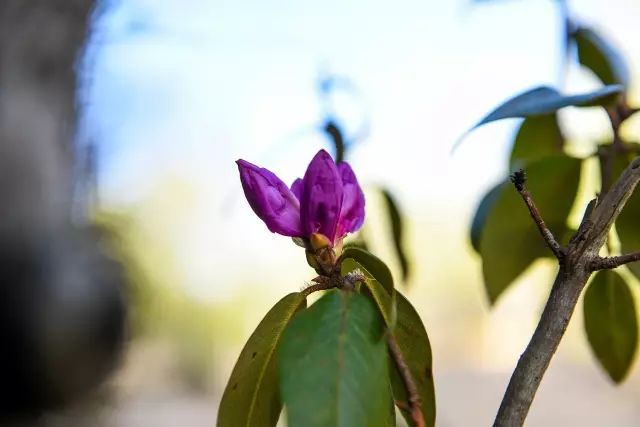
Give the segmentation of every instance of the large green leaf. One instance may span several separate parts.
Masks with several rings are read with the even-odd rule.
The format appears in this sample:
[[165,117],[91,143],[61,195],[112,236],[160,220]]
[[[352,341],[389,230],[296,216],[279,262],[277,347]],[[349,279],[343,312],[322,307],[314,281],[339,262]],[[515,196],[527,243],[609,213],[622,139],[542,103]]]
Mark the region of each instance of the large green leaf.
[[510,162],[510,166],[511,170],[525,167],[528,162],[541,159],[547,157],[560,155],[563,151],[564,138],[558,123],[556,114],[545,115],[528,117],[522,122],[516,135],[511,153]]
[[383,188],[381,192],[386,205],[390,221],[394,248],[400,265],[403,281],[406,281],[410,275],[410,267],[406,253],[404,249],[404,230],[403,219],[398,205],[394,197],[388,190]]
[[369,298],[357,293],[331,290],[308,309],[299,314],[286,329],[279,353],[279,366],[281,390],[290,427],[315,427],[388,426],[390,394],[387,349],[384,337],[384,324],[376,308]]
[[479,253],[480,249],[480,244],[482,232],[489,212],[497,200],[503,188],[503,183],[500,183],[487,192],[478,205],[471,224],[470,233],[470,240],[474,250]]
[[340,259],[346,259],[350,258],[356,261],[361,265],[377,279],[387,291],[389,294],[393,294],[394,288],[394,282],[391,272],[385,263],[374,255],[367,251],[356,247],[349,247],[344,249]]
[[538,87],[524,92],[506,101],[481,120],[474,128],[495,121],[507,118],[523,118],[549,114],[568,106],[584,107],[595,106],[607,106],[615,103],[624,89],[621,85],[609,85],[591,92],[575,95],[563,95],[553,88],[545,86]]
[[217,427],[263,427],[276,426],[282,407],[279,391],[276,354],[284,330],[295,314],[306,306],[305,296],[301,293],[293,293],[284,297],[269,311],[253,333],[245,345],[233,370],[222,397],[218,414]]
[[359,269],[366,276],[365,285],[369,293],[378,307],[387,327],[393,327],[396,319],[396,308],[394,300],[395,296],[395,292],[392,290],[390,294],[377,279],[364,267],[352,258],[347,258],[342,261],[341,268],[341,275],[344,276],[353,271]]
[[[431,427],[435,426],[436,410],[435,393],[432,372],[432,354],[428,335],[418,313],[407,299],[397,291],[396,295],[398,315],[394,335],[416,383],[422,402],[422,408],[425,419],[426,426]],[[409,425],[413,425],[410,412],[406,409],[408,405],[408,397],[404,383],[395,363],[391,359],[391,381],[395,400],[402,403],[400,407],[403,416]]]
[[[530,215],[524,202],[511,183],[506,183],[502,186],[497,200],[490,210],[480,240],[480,252],[482,260],[485,285],[490,302],[494,303],[505,290],[534,260],[551,254]],[[576,195],[580,176],[581,160],[564,156],[547,158],[529,163],[526,169],[527,178],[527,186],[546,224],[558,238],[564,235],[567,228],[566,221]]]
[[[562,149],[564,142],[564,138],[562,134],[555,114],[549,114],[538,116],[534,116],[524,119],[515,137],[510,159],[510,169],[514,170],[525,167],[527,163],[545,158],[562,154]],[[500,184],[493,187],[483,198],[478,205],[472,221],[470,232],[470,240],[474,251],[479,252],[481,235],[488,213],[497,200],[502,188]]]
[[617,383],[622,381],[628,373],[636,352],[638,337],[638,330],[635,305],[632,293],[623,278],[613,270],[605,270],[597,273],[586,291],[584,299],[584,322],[588,340],[596,357],[613,381]]
[[616,49],[611,46],[607,41],[591,28],[581,27],[571,34],[577,46],[578,58],[581,64],[589,69],[605,84],[620,84],[626,87],[629,87],[629,71],[626,62]]

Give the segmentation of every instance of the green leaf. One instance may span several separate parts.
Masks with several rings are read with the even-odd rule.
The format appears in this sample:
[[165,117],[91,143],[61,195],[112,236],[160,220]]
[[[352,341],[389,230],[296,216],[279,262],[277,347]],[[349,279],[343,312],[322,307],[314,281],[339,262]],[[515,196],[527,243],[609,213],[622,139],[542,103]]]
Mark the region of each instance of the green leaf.
[[279,392],[276,354],[284,329],[298,311],[306,307],[306,299],[302,293],[291,293],[279,301],[264,317],[245,345],[235,365],[222,397],[219,409],[217,423],[217,427],[235,427],[246,426],[257,427],[276,426],[282,407]]
[[[502,184],[497,200],[489,211],[480,241],[480,253],[482,261],[484,280],[489,300],[493,304],[506,289],[534,260],[551,254],[532,219],[524,202],[511,183]],[[529,163],[526,169],[527,179],[527,186],[546,224],[558,238],[564,235],[567,228],[566,221],[576,196],[580,176],[581,160],[565,156],[559,156],[544,159]]]
[[508,100],[491,112],[471,129],[473,129],[491,122],[507,118],[523,118],[548,114],[553,113],[562,108],[570,106],[582,107],[599,106],[605,106],[613,104],[618,100],[619,96],[623,91],[622,85],[608,85],[594,91],[577,95],[563,95],[556,90],[550,87],[542,86],[523,92]]
[[[559,127],[555,114],[527,117],[522,123],[516,135],[510,158],[510,169],[515,170],[523,167],[529,162],[561,154],[564,138]],[[480,240],[488,213],[497,200],[502,188],[500,184],[493,187],[480,201],[473,218],[470,231],[470,239],[473,248],[476,252],[480,252]]]
[[344,249],[340,259],[344,260],[350,258],[356,261],[375,277],[391,296],[394,291],[394,282],[391,272],[385,263],[374,255],[367,251],[356,247],[349,247]]
[[[640,228],[638,218],[640,218],[640,188],[636,188],[628,200],[616,221],[616,230],[620,241],[622,253],[628,253],[640,250]],[[626,154],[620,153],[616,156],[613,171],[613,183],[619,177],[622,172],[631,162],[636,154],[631,152]],[[640,278],[640,263],[634,262],[626,265],[636,277]],[[631,144],[630,148],[632,152],[636,144]]]
[[407,255],[404,249],[403,220],[399,207],[395,199],[387,189],[382,188],[381,190],[387,209],[392,230],[393,243],[398,261],[400,265],[403,281],[406,281],[410,275],[410,268]]
[[286,329],[279,353],[279,361],[281,390],[290,427],[315,427],[388,426],[390,394],[387,349],[384,337],[384,326],[382,320],[370,299],[358,293],[331,290],[308,309],[299,314]]
[[595,356],[614,382],[618,383],[622,381],[628,373],[635,355],[638,339],[638,329],[634,299],[628,286],[622,277],[613,270],[606,270],[597,273],[587,289],[584,299],[584,322],[588,340]]
[[[397,342],[416,383],[422,402],[422,409],[427,427],[435,426],[436,408],[434,385],[432,371],[432,354],[428,335],[418,313],[407,299],[400,293],[396,292],[398,318],[394,332]],[[406,410],[408,403],[408,397],[403,380],[393,360],[390,360],[391,382],[395,401],[403,402],[403,408],[399,406],[402,414],[409,426],[413,426],[410,412]]]
[[523,167],[529,162],[547,157],[561,155],[563,152],[564,138],[558,123],[556,114],[545,115],[528,117],[522,122],[516,135],[511,153],[510,164],[511,171]]
[[503,183],[500,183],[487,192],[479,204],[474,215],[471,225],[470,234],[470,240],[474,250],[479,253],[482,231],[486,222],[487,215],[497,200],[503,188]]
[[388,390],[389,400],[387,406],[387,417],[385,426],[390,427],[396,427],[396,420],[395,403],[393,399],[391,398],[393,395],[390,382],[388,385],[389,392]]
[[[626,253],[635,252],[640,250],[640,223],[638,219],[640,218],[640,187],[636,189],[627,202],[616,222],[616,228],[621,245],[621,252]],[[640,262],[634,262],[627,265],[634,275],[640,279]]]
[[377,306],[379,311],[388,327],[393,327],[396,319],[395,292],[392,290],[390,294],[375,277],[364,267],[352,258],[345,258],[341,264],[341,275],[344,276],[353,270],[360,269],[362,273],[366,276],[365,285],[367,289]]
[[576,44],[578,53],[578,59],[581,64],[589,69],[605,84],[622,84],[626,89],[629,85],[629,71],[626,62],[616,49],[611,46],[607,41],[596,32],[590,28],[582,27],[572,33],[572,37]]

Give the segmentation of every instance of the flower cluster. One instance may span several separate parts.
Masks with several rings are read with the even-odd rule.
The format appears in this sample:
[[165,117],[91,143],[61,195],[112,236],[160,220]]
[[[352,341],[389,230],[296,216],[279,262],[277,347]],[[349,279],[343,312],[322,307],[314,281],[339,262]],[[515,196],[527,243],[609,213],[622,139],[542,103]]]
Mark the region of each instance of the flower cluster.
[[301,238],[308,247],[317,246],[320,241],[333,248],[341,246],[342,240],[346,234],[356,231],[362,226],[364,219],[365,198],[354,173],[349,164],[345,162],[336,163],[326,151],[320,150],[311,161],[303,177],[295,180],[290,188],[272,172],[244,160],[237,161],[244,193],[251,207],[258,217],[264,221],[270,231],[286,236]]

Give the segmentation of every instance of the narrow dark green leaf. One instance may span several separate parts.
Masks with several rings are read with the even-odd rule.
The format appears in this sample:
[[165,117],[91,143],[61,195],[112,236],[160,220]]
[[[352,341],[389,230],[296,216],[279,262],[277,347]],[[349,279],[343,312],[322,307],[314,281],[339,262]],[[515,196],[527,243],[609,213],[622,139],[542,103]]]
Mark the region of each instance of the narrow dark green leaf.
[[285,331],[279,354],[279,367],[281,390],[290,427],[317,427],[388,426],[390,393],[387,350],[382,319],[371,300],[360,294],[331,290],[308,309],[297,315]]
[[638,330],[635,305],[632,293],[623,278],[613,270],[606,270],[597,273],[587,289],[584,299],[584,322],[588,340],[595,356],[614,382],[618,383],[622,381],[628,373],[635,355],[638,339]]
[[[399,346],[416,383],[422,402],[422,409],[427,427],[435,426],[436,411],[435,392],[432,371],[432,354],[428,335],[418,313],[411,304],[400,292],[396,292],[397,308],[397,321],[394,333]],[[413,426],[410,412],[406,410],[408,403],[408,397],[403,380],[393,360],[390,360],[391,382],[395,401],[403,403],[399,407],[409,426]]]
[[242,426],[259,427],[270,427],[276,425],[282,408],[279,391],[276,354],[284,329],[298,311],[306,307],[306,299],[302,293],[292,293],[280,300],[264,317],[245,345],[235,365],[222,397],[219,409],[217,423],[217,427],[238,427]]
[[[545,244],[523,201],[511,183],[506,183],[501,186],[497,200],[490,209],[480,239],[480,252],[482,260],[485,285],[490,302],[494,303],[513,281],[537,258],[551,256],[551,252]],[[566,220],[575,199],[580,176],[581,160],[564,156],[547,158],[529,163],[526,168],[527,186],[546,224],[559,239],[567,230]]]
[[538,87],[524,92],[508,100],[494,110],[473,127],[474,129],[485,124],[495,121],[507,118],[522,118],[549,114],[568,106],[584,107],[595,106],[605,106],[610,105],[616,102],[623,91],[622,85],[608,85],[597,90],[590,92],[577,95],[563,95],[553,88],[545,86]]
[[561,155],[563,152],[564,139],[555,114],[547,114],[549,115],[534,116],[524,119],[517,132],[511,153],[510,162],[510,169],[515,170],[519,168],[525,167],[528,162],[541,159],[547,157]]
[[612,46],[600,35],[590,28],[582,27],[572,33],[572,37],[576,44],[578,53],[579,62],[584,66],[589,69],[605,84],[620,84],[625,87],[629,87],[629,71],[626,62],[617,50]]
[[330,138],[334,145],[335,149],[335,159],[336,163],[340,163],[344,160],[345,154],[347,148],[341,128],[333,120],[329,119],[325,124],[324,129],[326,135]]
[[385,263],[374,255],[367,251],[356,247],[345,248],[341,256],[343,260],[350,258],[356,261],[375,277],[387,291],[391,295],[394,291],[394,282],[391,272]]
[[395,292],[389,293],[379,281],[364,267],[352,258],[347,258],[342,261],[341,268],[341,275],[344,276],[350,272],[359,269],[367,278],[365,285],[367,289],[377,306],[387,326],[391,328],[394,326],[396,318]]
[[500,193],[503,187],[503,183],[500,183],[487,192],[479,204],[474,215],[471,225],[470,234],[470,240],[474,250],[479,253],[480,249],[480,244],[482,232],[489,212],[497,200]]
[[387,209],[392,230],[392,234],[395,251],[399,262],[403,281],[409,280],[410,272],[410,267],[406,253],[404,249],[403,220],[398,204],[392,194],[386,189],[382,188],[381,190]]

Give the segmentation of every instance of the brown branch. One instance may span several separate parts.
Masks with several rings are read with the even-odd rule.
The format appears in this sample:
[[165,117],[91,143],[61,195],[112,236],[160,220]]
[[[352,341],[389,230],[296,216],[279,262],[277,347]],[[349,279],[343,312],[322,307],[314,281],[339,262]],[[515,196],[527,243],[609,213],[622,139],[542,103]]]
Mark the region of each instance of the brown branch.
[[401,350],[398,345],[394,335],[389,331],[387,335],[387,341],[390,352],[393,357],[395,362],[402,377],[408,394],[409,405],[412,419],[416,427],[425,427],[425,422],[421,407],[422,403],[415,381],[408,365],[405,360]]
[[620,266],[626,264],[633,262],[640,261],[640,251],[631,253],[619,256],[605,257],[598,257],[592,260],[591,266],[591,270],[594,271],[606,269],[612,269]]
[[324,276],[318,276],[317,278],[313,279],[316,283],[307,287],[300,292],[306,297],[312,293],[317,291],[328,290],[337,287],[337,283],[328,277]]
[[523,425],[540,383],[563,336],[574,311],[581,292],[592,273],[591,264],[604,244],[610,229],[640,180],[640,158],[637,158],[627,167],[618,180],[602,198],[590,203],[590,208],[585,215],[580,228],[567,247],[548,300],[534,333],[527,347],[521,356],[513,373],[494,423],[494,427],[517,427]]
[[563,249],[557,241],[550,230],[545,223],[530,194],[525,186],[526,178],[525,172],[521,169],[512,174],[510,178],[516,189],[523,199],[534,221],[547,245],[555,255],[557,259],[561,260],[564,255]]

